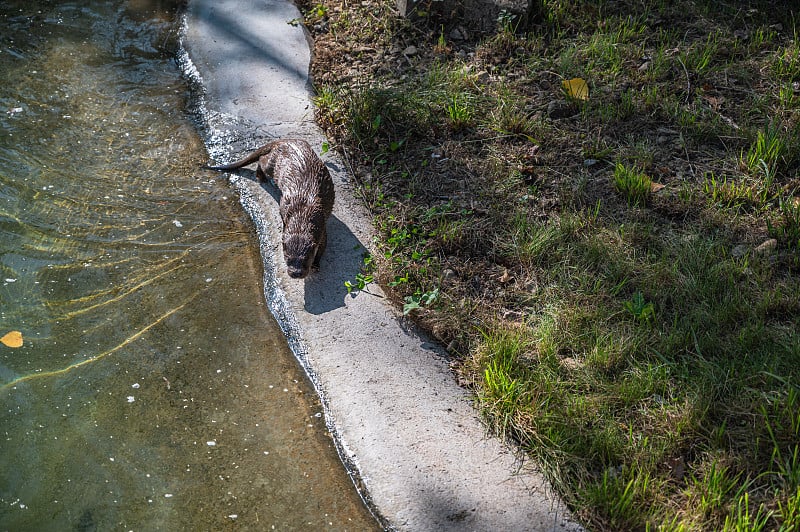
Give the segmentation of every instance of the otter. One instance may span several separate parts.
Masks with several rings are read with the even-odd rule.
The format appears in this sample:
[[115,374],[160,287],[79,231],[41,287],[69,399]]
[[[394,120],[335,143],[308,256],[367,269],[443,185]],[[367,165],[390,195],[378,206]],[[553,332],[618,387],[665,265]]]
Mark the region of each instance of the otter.
[[333,182],[328,169],[305,140],[285,139],[271,142],[257,149],[240,160],[225,165],[204,167],[212,170],[227,171],[238,169],[258,161],[256,175],[259,180],[266,180],[269,174],[280,191],[279,211],[283,224],[282,246],[288,275],[295,279],[305,278],[313,267],[318,268],[327,244],[326,222],[332,211],[335,195]]

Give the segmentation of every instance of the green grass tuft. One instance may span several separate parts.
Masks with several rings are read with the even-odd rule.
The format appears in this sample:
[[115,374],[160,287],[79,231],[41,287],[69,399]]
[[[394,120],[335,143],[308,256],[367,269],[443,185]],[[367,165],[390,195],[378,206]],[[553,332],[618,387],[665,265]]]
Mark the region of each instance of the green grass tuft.
[[629,205],[634,206],[644,206],[648,201],[650,196],[652,185],[651,179],[643,173],[633,168],[629,168],[623,164],[618,162],[615,167],[613,176],[615,189],[625,198]]

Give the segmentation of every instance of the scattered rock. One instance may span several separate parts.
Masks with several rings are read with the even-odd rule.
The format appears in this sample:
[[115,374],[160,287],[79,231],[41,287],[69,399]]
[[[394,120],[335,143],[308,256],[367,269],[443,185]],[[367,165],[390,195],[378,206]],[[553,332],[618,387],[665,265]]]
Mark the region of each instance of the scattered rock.
[[469,36],[467,30],[460,26],[453,29],[448,35],[451,40],[456,41],[463,41],[468,40]]
[[456,274],[454,270],[448,268],[448,269],[443,270],[442,275],[444,280],[450,280],[456,277]]
[[682,456],[681,456],[668,460],[667,464],[671,474],[672,478],[678,481],[682,481],[685,475],[685,462]]
[[512,280],[513,278],[507,269],[506,269],[498,279],[498,280],[501,284],[505,284]]
[[505,309],[502,315],[503,320],[516,322],[520,322],[524,320],[524,315],[522,312]]
[[403,55],[408,56],[413,56],[418,54],[418,49],[413,45],[409,46],[403,50]]
[[552,100],[547,107],[547,114],[552,119],[559,119],[571,117],[576,113],[576,109],[568,102],[561,100]]
[[736,245],[731,251],[731,256],[735,258],[740,258],[746,255],[749,249],[747,245],[743,244]]
[[767,240],[758,246],[754,249],[754,253],[761,255],[768,255],[772,253],[777,247],[778,243],[776,239],[772,238]]
[[482,70],[476,74],[477,80],[478,82],[483,83],[487,83],[490,79],[490,75],[486,70]]

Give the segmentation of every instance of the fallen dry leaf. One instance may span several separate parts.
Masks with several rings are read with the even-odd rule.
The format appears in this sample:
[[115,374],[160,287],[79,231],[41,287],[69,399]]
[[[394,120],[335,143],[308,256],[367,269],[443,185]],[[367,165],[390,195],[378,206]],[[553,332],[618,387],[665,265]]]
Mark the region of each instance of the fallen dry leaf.
[[723,97],[717,97],[705,95],[703,98],[714,111],[719,111],[724,101]]
[[17,331],[11,331],[1,338],[0,337],[0,342],[7,346],[11,348],[20,348],[23,344],[23,338],[21,332]]
[[568,97],[580,100],[589,100],[589,90],[587,82],[581,78],[574,78],[572,79],[563,81],[562,85]]
[[665,188],[667,186],[666,185],[656,182],[651,182],[651,192],[655,193]]

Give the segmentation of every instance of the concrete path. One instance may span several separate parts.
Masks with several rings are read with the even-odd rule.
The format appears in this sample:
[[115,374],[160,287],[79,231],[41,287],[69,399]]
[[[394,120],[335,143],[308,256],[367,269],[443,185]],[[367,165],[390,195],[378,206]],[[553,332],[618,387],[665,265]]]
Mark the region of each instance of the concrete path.
[[[327,410],[328,423],[337,438],[344,461],[354,470],[357,483],[386,529],[418,531],[502,531],[579,530],[538,473],[528,464],[521,464],[499,440],[488,436],[466,392],[457,385],[440,350],[405,326],[384,298],[362,292],[353,297],[346,294],[343,281],[354,280],[371,240],[370,218],[355,198],[341,159],[330,153],[324,156],[337,186],[337,203],[329,223],[328,249],[318,272],[304,280],[292,280],[286,275],[280,248],[280,227],[273,187],[258,185],[247,171],[231,179],[257,226],[265,265],[265,290],[268,301],[292,347],[318,388]],[[188,8],[184,43],[190,73],[205,91],[202,100],[208,149],[217,162],[227,162],[274,137],[304,137],[319,152],[325,139],[313,123],[308,76],[309,48],[303,29],[286,23],[301,16],[294,6],[282,0],[190,0]],[[380,288],[370,284],[369,291],[380,295]]]

